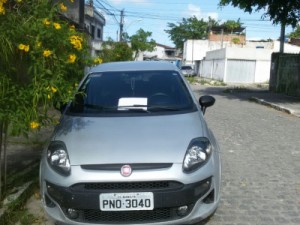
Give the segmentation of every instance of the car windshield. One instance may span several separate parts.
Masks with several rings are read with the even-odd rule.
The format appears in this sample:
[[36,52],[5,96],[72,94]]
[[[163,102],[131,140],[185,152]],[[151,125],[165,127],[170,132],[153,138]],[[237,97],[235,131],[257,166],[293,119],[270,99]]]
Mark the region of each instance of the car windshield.
[[181,69],[184,70],[192,70],[192,67],[190,66],[182,66]]
[[190,94],[184,82],[178,72],[174,71],[127,71],[125,72],[102,72],[91,74],[84,81],[69,108],[68,113],[76,113],[88,115],[97,114],[106,114],[143,113],[147,114],[160,113],[182,113],[196,109]]

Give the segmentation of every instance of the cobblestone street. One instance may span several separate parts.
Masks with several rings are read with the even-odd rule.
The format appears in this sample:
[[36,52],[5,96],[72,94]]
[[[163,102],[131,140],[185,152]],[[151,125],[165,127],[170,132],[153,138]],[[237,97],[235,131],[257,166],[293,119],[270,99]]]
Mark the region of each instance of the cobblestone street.
[[200,90],[199,87],[192,86],[198,96],[203,95],[204,93],[213,95],[216,99],[216,103],[213,107],[208,109],[205,115],[207,122],[219,141],[222,152],[222,161],[223,171],[221,204],[215,214],[206,224],[209,225],[223,225],[227,224],[234,225],[296,225],[300,224],[300,135],[300,119],[296,117],[275,110],[271,108],[250,102],[246,99],[244,95],[223,93],[224,88],[208,87]]

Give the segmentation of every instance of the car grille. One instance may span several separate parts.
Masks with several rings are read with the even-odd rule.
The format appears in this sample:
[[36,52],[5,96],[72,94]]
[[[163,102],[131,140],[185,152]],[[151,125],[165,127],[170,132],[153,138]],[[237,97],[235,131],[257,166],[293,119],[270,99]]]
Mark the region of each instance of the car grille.
[[[167,221],[179,219],[184,217],[178,216],[176,212],[178,208],[158,208],[153,210],[125,211],[112,212],[89,209],[83,210],[78,210],[80,216],[73,221],[79,222],[86,223],[97,223],[114,224],[119,223],[117,224],[140,223],[150,223]],[[187,215],[192,211],[193,205],[190,205],[190,209]],[[65,216],[68,216],[67,212]]]
[[130,190],[141,190],[145,191],[150,190],[162,190],[173,189],[182,188],[183,184],[173,181],[154,181],[150,182],[125,182],[105,183],[82,183],[76,184],[71,187],[71,189],[78,191],[91,190],[103,191],[110,190],[119,190],[123,191]]

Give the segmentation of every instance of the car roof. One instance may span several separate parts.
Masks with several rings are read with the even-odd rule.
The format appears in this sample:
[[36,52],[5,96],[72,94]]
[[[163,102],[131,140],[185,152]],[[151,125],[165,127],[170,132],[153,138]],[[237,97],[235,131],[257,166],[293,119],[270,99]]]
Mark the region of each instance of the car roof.
[[160,61],[127,61],[123,62],[113,62],[100,64],[90,70],[89,73],[101,72],[110,71],[143,71],[147,70],[151,71],[156,70],[178,70],[178,69],[174,64],[170,62]]

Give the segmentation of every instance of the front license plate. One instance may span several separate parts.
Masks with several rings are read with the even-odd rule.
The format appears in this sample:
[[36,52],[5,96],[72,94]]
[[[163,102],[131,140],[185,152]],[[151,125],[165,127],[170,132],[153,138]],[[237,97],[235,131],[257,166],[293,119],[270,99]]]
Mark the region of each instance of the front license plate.
[[153,194],[152,192],[138,192],[136,193],[108,193],[100,194],[100,209],[103,211],[119,211],[138,210],[153,210],[154,207]]

